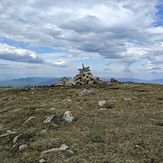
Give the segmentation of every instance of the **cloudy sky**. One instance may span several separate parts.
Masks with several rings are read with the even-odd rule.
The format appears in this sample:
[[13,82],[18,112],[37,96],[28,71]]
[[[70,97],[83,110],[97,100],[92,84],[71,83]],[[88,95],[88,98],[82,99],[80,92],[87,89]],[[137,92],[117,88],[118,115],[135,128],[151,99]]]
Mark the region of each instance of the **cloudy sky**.
[[94,75],[99,76],[122,77],[148,79],[163,78],[163,0],[24,0],[0,0],[0,80],[3,80],[24,77],[33,76],[51,77],[72,76],[79,72],[77,70],[81,65],[82,60],[86,66],[90,66]]

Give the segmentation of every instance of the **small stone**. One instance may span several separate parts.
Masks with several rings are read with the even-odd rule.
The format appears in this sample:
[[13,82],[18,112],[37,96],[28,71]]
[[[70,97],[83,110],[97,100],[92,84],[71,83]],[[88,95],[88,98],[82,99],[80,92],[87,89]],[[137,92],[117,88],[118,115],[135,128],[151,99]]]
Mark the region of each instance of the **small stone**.
[[44,129],[40,131],[41,134],[45,134],[47,131],[47,129]]
[[124,101],[131,101],[133,99],[129,98],[124,98]]
[[0,135],[0,137],[4,137],[12,134],[16,134],[17,132],[9,130],[7,130],[6,133]]
[[70,111],[66,111],[62,116],[62,119],[70,123],[75,119],[75,118],[71,112]]
[[46,163],[46,160],[42,159],[38,161],[40,162],[38,163]]
[[52,111],[56,110],[56,108],[50,108],[51,112]]
[[42,122],[46,124],[51,122],[55,116],[56,115],[52,115],[48,117]]
[[63,143],[59,149],[62,150],[67,150],[68,148],[68,146],[64,144]]
[[36,117],[32,116],[28,118],[22,125],[26,124],[26,123],[35,118]]
[[110,82],[113,83],[117,83],[119,81],[115,80],[117,79],[111,78]]
[[82,96],[91,94],[93,91],[94,90],[90,90],[84,89],[80,92],[80,96],[81,94]]
[[14,137],[13,142],[14,145],[18,140],[18,139],[20,136],[21,135],[16,135],[18,136]]
[[106,101],[104,100],[100,101],[99,100],[98,104],[101,108],[102,107],[106,104]]
[[63,100],[65,102],[71,102],[73,100],[69,97]]
[[28,146],[27,144],[24,144],[19,146],[19,151],[21,151],[25,150]]
[[15,144],[11,147],[14,148],[18,145]]
[[74,151],[73,151],[69,149],[70,150],[67,150],[68,153],[73,154],[74,154]]
[[101,111],[108,110],[105,108],[100,108]]
[[64,151],[68,149],[69,147],[67,145],[63,144],[59,147],[61,148],[54,148],[41,152],[43,154],[50,153],[48,152],[53,152]]

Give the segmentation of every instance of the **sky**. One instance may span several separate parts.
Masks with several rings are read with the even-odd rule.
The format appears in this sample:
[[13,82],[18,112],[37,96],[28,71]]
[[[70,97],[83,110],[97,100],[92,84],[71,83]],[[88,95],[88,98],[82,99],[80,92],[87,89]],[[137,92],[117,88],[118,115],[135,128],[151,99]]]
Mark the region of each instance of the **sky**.
[[77,74],[82,62],[85,66],[89,66],[95,76],[104,77],[113,77],[134,78],[150,80],[154,79],[163,78],[163,0],[45,0],[0,0],[0,80],[5,80],[26,77],[61,77],[65,76],[70,77]]

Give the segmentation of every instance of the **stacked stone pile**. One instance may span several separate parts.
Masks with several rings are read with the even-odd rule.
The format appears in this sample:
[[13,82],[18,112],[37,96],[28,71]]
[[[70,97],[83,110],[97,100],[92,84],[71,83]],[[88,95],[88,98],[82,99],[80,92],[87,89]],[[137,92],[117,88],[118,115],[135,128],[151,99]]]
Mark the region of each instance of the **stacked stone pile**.
[[103,83],[102,82],[99,78],[94,76],[89,72],[83,72],[76,75],[76,76],[69,80],[69,79],[64,77],[64,79],[63,77],[59,83],[59,85],[69,86],[82,85],[86,84],[90,85],[97,84]]

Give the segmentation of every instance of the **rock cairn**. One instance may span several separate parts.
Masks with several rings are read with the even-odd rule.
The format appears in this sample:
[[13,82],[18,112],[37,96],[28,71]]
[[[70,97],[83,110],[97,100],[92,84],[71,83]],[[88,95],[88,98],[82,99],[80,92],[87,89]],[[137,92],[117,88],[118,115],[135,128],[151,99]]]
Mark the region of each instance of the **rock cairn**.
[[83,63],[82,65],[83,66],[80,70],[79,68],[79,74],[78,74],[74,77],[71,79],[69,79],[65,77],[60,80],[59,85],[68,86],[82,85],[86,84],[90,85],[103,83],[102,82],[98,77],[92,75],[92,73],[90,71],[89,67],[84,67]]

